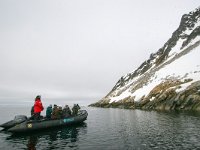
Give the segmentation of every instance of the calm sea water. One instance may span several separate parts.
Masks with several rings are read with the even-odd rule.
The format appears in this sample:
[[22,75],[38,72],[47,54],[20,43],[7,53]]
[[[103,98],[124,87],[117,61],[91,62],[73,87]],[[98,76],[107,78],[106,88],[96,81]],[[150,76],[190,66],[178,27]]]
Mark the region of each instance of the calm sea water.
[[[151,149],[186,149],[184,150],[193,149],[200,149],[200,114],[196,113],[171,113],[135,110],[92,108],[86,108],[89,115],[84,124],[77,126],[66,127],[61,129],[49,130],[41,132],[36,132],[31,134],[19,135],[13,135],[10,133],[0,132],[0,149],[7,149],[11,150],[14,149],[18,150],[25,149],[31,149],[44,150],[55,149],[94,150],[114,150]],[[16,107],[0,106],[1,113],[0,114],[0,124],[11,119],[17,114],[30,114],[30,107]]]

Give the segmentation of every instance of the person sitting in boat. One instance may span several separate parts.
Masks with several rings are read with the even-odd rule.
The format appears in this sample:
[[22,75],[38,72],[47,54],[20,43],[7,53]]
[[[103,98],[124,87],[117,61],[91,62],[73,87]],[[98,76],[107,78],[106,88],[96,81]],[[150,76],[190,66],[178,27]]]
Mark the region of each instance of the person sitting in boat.
[[51,119],[52,111],[52,105],[49,105],[46,110],[46,117],[47,119]]
[[59,106],[58,109],[58,116],[57,114],[59,120],[60,119],[61,119],[63,115],[62,112],[62,107]]
[[37,97],[36,95],[34,106],[34,120],[39,120],[40,119],[40,115],[41,111],[43,111],[44,108],[41,101],[41,97],[39,94]]
[[52,119],[56,119],[57,117],[56,116],[58,109],[57,111],[58,108],[56,104],[55,103],[53,108],[51,117]]
[[52,111],[53,113],[57,107],[57,105],[55,103]]
[[62,117],[65,118],[72,116],[71,115],[71,111],[68,105],[65,105],[65,106],[62,111]]
[[57,107],[59,106],[55,105],[54,106],[52,114],[52,117],[50,118],[54,119],[58,119],[62,118],[62,107]]
[[79,111],[80,107],[78,104],[74,104],[73,108],[72,109],[72,115],[75,116],[78,114],[78,109]]

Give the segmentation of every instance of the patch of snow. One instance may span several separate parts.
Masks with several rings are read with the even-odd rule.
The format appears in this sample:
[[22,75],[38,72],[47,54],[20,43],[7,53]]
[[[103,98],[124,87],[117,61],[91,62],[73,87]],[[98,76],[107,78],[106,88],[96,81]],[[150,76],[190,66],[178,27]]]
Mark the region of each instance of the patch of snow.
[[111,97],[110,102],[108,103],[112,103],[112,102],[121,100],[131,95],[131,93],[127,90],[125,91],[120,95],[115,97]]
[[126,85],[120,89],[118,90],[126,89],[127,88],[135,82],[141,77],[144,75],[139,75],[137,76],[125,83]]
[[148,95],[153,88],[160,83],[158,80],[154,80],[154,81],[150,83],[145,86],[144,86],[141,88],[135,91],[132,95],[133,96],[135,96],[135,101],[139,101],[145,94],[145,96]]
[[176,44],[175,47],[171,48],[173,49],[169,52],[169,58],[182,51],[180,51],[183,41],[185,41],[183,39],[179,39]]
[[155,63],[156,61],[159,57],[158,54],[151,62],[151,64],[154,64],[145,72],[150,72],[150,70],[154,68],[156,65]]
[[160,77],[161,76],[173,74],[173,76],[183,76],[187,73],[192,72],[194,72],[196,68],[194,67],[200,64],[200,62],[198,61],[200,54],[200,47],[195,48],[194,50],[178,59],[165,67],[166,68],[161,69],[158,73],[158,76],[160,73]]
[[149,100],[152,101],[156,98],[154,97],[153,97]]
[[182,91],[186,89],[190,84],[191,86],[191,82],[189,82],[187,83],[183,84],[182,83],[181,88],[177,89],[176,90],[177,93]]
[[198,41],[200,41],[200,36],[198,36],[190,42],[184,49],[185,49],[192,45]]
[[124,78],[125,82],[129,77],[128,75]]

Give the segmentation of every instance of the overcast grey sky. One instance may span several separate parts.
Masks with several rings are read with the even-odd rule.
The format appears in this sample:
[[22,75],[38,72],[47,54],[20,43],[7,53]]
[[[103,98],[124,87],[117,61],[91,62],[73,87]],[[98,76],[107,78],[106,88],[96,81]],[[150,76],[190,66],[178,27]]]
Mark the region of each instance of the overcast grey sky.
[[0,69],[0,102],[13,102],[32,101],[37,94],[41,94],[45,104],[50,103],[50,98],[61,104],[65,99],[67,103],[73,103],[78,102],[82,104],[87,104],[95,102],[106,95],[112,88],[121,76],[136,69],[144,60],[148,59],[150,53],[155,52],[167,41],[178,26],[182,15],[191,11],[199,6],[200,0],[101,0],[0,0]]

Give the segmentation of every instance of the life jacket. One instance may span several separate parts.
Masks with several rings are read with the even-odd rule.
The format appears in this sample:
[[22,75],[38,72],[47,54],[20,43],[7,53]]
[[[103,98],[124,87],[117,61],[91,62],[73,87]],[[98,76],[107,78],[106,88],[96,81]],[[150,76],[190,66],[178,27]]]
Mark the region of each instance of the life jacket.
[[34,108],[34,113],[40,113],[44,108],[40,99],[36,99],[35,101]]

